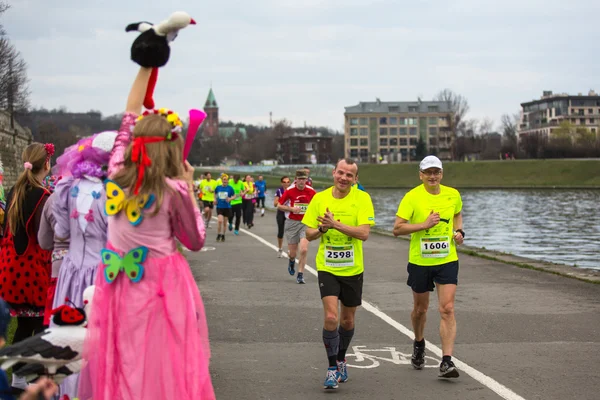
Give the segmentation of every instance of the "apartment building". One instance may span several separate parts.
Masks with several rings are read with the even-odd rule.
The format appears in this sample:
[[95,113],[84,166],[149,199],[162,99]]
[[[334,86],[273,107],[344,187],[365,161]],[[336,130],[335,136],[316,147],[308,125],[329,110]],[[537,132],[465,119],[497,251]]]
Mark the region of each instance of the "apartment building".
[[321,133],[307,131],[305,132],[297,132],[286,134],[281,137],[276,139],[277,145],[276,149],[277,155],[277,159],[280,164],[309,164],[313,163],[322,164],[332,162],[332,137],[323,136]]
[[406,161],[414,161],[416,157],[416,149],[419,138],[423,138],[427,147],[427,154],[435,154],[442,159],[450,159],[453,137],[450,129],[452,114],[446,102],[423,101],[419,100],[414,102],[383,102],[378,99],[374,102],[361,102],[357,105],[345,107],[345,131],[344,154],[348,157],[362,162],[379,163],[396,163]]
[[542,97],[538,100],[527,102],[521,104],[522,110],[520,123],[518,131],[519,139],[530,134],[541,134],[547,138],[552,137],[553,131],[556,130],[563,121],[568,121],[576,128],[584,127],[597,136],[600,132],[600,96],[591,89],[587,96],[580,93],[578,95],[558,94],[553,94],[552,91],[544,91]]

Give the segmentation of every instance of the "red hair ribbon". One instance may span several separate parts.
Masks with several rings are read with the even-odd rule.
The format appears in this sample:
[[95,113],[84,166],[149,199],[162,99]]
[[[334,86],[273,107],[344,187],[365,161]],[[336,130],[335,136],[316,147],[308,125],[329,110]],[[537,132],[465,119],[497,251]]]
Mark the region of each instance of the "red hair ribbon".
[[143,136],[141,137],[137,137],[133,140],[132,155],[132,161],[138,165],[138,176],[136,184],[134,188],[134,194],[137,195],[142,184],[145,173],[145,168],[151,166],[152,162],[147,155],[146,150],[146,144],[151,143],[155,143],[163,141],[167,139],[166,137],[155,137]]

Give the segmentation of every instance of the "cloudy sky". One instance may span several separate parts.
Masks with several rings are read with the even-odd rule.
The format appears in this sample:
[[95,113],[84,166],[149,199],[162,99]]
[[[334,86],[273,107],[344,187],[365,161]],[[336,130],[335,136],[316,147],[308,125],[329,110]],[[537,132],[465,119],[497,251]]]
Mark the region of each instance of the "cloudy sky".
[[175,11],[186,11],[199,23],[184,30],[172,45],[171,60],[160,72],[155,98],[158,104],[180,111],[203,106],[211,83],[219,105],[221,118],[240,122],[268,124],[270,111],[275,119],[286,118],[296,124],[322,125],[342,130],[344,107],[363,101],[415,101],[419,95],[424,100],[431,99],[440,89],[449,88],[469,99],[471,118],[489,117],[498,122],[501,114],[519,111],[519,103],[539,97],[543,90],[574,93],[600,90],[600,46],[597,17],[600,13],[600,2],[587,0],[217,0],[213,2],[193,0],[106,0],[101,2],[80,0],[7,0],[13,7],[1,17],[11,39],[28,62],[33,106],[49,108],[64,106],[73,111],[99,110],[106,115],[121,112],[137,66],[129,60],[129,48],[137,34],[123,32],[128,23],[143,20],[159,22]]

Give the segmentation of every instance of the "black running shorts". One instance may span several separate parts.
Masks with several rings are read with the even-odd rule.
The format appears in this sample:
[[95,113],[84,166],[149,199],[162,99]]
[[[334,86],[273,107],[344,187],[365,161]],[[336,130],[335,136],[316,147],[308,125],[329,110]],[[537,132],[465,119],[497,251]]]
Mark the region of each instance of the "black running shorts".
[[205,209],[206,208],[208,207],[209,209],[213,209],[214,205],[214,202],[212,201],[203,201],[203,205]]
[[217,215],[222,215],[226,218],[230,218],[229,217],[231,213],[231,208],[217,208]]
[[337,276],[325,271],[318,271],[318,279],[321,296],[321,298],[328,296],[337,296],[344,306],[349,307],[356,307],[361,305],[362,301],[363,278],[363,274],[351,276]]
[[423,293],[434,290],[435,284],[453,284],[457,285],[458,281],[458,277],[459,265],[458,261],[455,261],[437,266],[420,266],[409,263],[407,267],[408,275],[407,285],[410,286],[415,293]]

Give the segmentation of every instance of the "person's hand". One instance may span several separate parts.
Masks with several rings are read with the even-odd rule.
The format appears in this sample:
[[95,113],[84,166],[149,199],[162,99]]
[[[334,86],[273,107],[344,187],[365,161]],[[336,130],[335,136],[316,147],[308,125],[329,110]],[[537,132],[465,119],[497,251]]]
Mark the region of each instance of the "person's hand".
[[424,225],[425,229],[429,229],[433,227],[439,223],[440,221],[440,217],[439,213],[435,212],[432,210],[424,223]]
[[460,232],[455,232],[454,237],[455,242],[458,246],[459,245],[463,244],[464,240],[464,238]]
[[293,213],[296,214],[300,214],[302,213],[302,209],[298,207],[292,207]]
[[186,161],[188,160],[184,161],[184,179],[188,184],[189,187],[193,187],[193,181],[194,169],[188,161]]
[[23,394],[19,398],[19,400],[38,400],[42,399],[51,400],[58,392],[58,386],[50,378],[44,377],[39,379],[36,383],[29,385]]
[[326,212],[323,216],[319,216],[318,215],[317,220],[323,228],[327,230],[329,229],[333,229],[335,224],[334,214],[330,212],[328,208],[326,208]]

